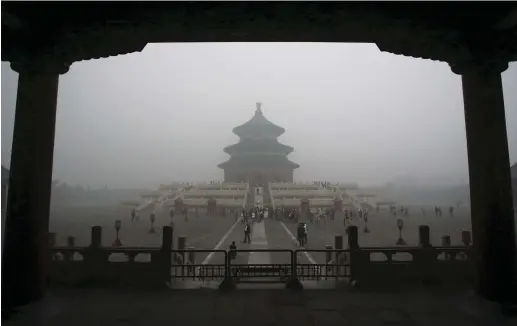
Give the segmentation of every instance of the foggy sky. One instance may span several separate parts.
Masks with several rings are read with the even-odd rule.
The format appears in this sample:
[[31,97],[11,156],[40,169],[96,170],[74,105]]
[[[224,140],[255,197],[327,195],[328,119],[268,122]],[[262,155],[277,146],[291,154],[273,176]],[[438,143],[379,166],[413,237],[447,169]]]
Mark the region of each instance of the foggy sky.
[[[74,63],[69,72],[60,78],[54,164],[54,179],[95,187],[155,187],[159,184],[174,181],[199,181],[223,178],[223,172],[215,166],[229,158],[222,148],[238,141],[238,137],[232,134],[232,128],[245,122],[253,116],[256,102],[262,102],[264,115],[272,122],[287,129],[280,141],[296,149],[288,158],[302,166],[295,171],[295,180],[325,180],[357,182],[363,185],[380,184],[403,177],[414,177],[426,181],[455,183],[468,179],[467,155],[461,83],[460,77],[453,74],[447,64],[382,53],[373,44],[268,43],[213,43],[209,44],[150,44],[140,53],[105,59]],[[2,164],[9,167],[16,97],[17,74],[2,62]],[[513,63],[503,76],[511,164],[517,160],[517,64]]]

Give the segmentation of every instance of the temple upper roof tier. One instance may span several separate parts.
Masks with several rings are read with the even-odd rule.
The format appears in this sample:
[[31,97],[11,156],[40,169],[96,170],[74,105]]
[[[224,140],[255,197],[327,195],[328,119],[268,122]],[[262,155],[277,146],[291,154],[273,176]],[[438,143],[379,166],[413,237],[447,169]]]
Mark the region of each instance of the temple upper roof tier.
[[230,155],[237,155],[243,153],[275,153],[287,155],[295,150],[291,147],[280,143],[275,139],[266,139],[244,138],[238,143],[227,147],[223,150]]
[[234,128],[232,132],[242,138],[253,138],[257,139],[272,138],[277,138],[285,132],[285,129],[274,124],[264,117],[259,102],[257,108],[253,117],[247,122],[241,125]]

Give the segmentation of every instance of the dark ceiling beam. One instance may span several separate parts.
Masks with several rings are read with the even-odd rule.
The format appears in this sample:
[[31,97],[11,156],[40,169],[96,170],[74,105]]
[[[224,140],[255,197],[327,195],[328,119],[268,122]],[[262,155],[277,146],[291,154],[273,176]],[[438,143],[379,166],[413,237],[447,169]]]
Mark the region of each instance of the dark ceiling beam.
[[499,30],[508,30],[517,27],[517,8],[514,9],[507,14],[493,26],[494,29]]
[[19,29],[26,27],[26,24],[20,19],[15,15],[7,11],[6,9],[2,8],[1,15],[2,25],[14,30]]

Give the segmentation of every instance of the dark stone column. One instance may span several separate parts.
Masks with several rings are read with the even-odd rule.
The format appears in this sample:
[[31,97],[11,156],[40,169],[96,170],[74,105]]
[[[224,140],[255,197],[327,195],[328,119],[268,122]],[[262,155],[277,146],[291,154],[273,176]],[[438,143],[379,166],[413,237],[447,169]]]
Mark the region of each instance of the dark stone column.
[[489,300],[504,301],[511,299],[516,275],[515,263],[516,251],[515,226],[512,196],[509,156],[501,73],[508,67],[507,63],[486,65],[473,65],[461,71],[462,79],[467,140],[470,186],[471,213],[473,236],[474,263],[476,271],[476,289],[478,293]]
[[19,73],[13,141],[11,158],[9,188],[5,227],[5,238],[2,249],[2,309],[8,309],[41,299],[45,293],[49,252],[48,235],[55,125],[59,74],[67,71],[69,67],[52,65],[41,62],[28,64],[12,63],[11,67]]

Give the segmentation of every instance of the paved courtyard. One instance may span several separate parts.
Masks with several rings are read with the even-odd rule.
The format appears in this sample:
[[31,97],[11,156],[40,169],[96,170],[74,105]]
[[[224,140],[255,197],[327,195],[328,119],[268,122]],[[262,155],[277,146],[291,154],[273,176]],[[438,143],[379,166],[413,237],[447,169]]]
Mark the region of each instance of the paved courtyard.
[[[91,238],[91,227],[98,225],[103,228],[102,234],[104,246],[111,246],[116,236],[114,225],[115,220],[121,220],[122,226],[120,236],[123,246],[138,247],[161,247],[162,235],[162,227],[170,225],[171,220],[166,207],[156,210],[155,233],[149,233],[151,226],[150,220],[151,208],[141,210],[139,222],[131,223],[131,208],[125,207],[82,207],[76,208],[72,207],[67,209],[56,209],[51,213],[50,231],[57,234],[57,245],[65,245],[67,235],[76,237],[76,246],[86,246],[90,244]],[[221,239],[235,223],[235,218],[231,216],[221,217],[209,217],[201,213],[196,217],[194,213],[190,213],[187,222],[182,214],[174,217],[174,245],[176,249],[178,237],[183,236],[187,237],[187,245],[199,249],[214,249]],[[196,262],[201,262],[205,259],[208,253],[197,253]],[[141,254],[136,260],[146,261],[150,258]],[[213,255],[214,259],[219,255]]]
[[[242,264],[253,262],[279,264],[291,262],[289,250],[299,249],[295,239],[297,223],[268,219],[263,223],[253,225],[252,244],[244,244],[244,225],[236,221],[234,215],[211,217],[200,214],[198,218],[191,212],[187,221],[181,214],[174,217],[174,242],[176,247],[178,237],[183,236],[187,237],[187,244],[197,249],[211,250],[216,249],[228,250],[231,243],[235,241],[238,249],[286,249],[286,252],[276,252],[267,254],[239,253],[233,263]],[[139,222],[130,223],[130,208],[118,207],[94,207],[90,208],[61,209],[52,213],[50,230],[57,233],[57,245],[66,244],[66,236],[75,236],[77,245],[86,246],[90,241],[90,230],[93,225],[103,226],[103,245],[110,246],[115,237],[114,220],[122,220],[122,227],[120,237],[124,246],[157,247],[161,245],[161,227],[170,224],[171,219],[168,214],[168,208],[156,209],[155,234],[148,233],[151,226],[149,216],[152,210],[151,208],[141,211]],[[442,235],[451,235],[452,245],[460,245],[461,230],[470,229],[470,220],[466,210],[460,210],[452,217],[445,215],[439,218],[432,216],[428,213],[425,217],[420,214],[420,208],[410,208],[410,215],[404,218],[404,228],[402,234],[408,245],[418,245],[418,226],[422,224],[430,225],[431,231],[431,240],[434,245],[440,245]],[[357,218],[351,222],[359,227],[359,242],[361,246],[394,246],[398,235],[396,219],[387,212],[370,212],[368,226],[371,232],[363,233],[364,221]],[[309,224],[307,249],[322,250],[328,245],[334,245],[334,235],[343,235],[345,248],[347,240],[342,218],[337,218],[320,224]],[[196,264],[224,264],[224,256],[220,253],[196,253]],[[321,252],[298,253],[298,261],[303,264],[325,263],[325,253]],[[149,260],[144,254],[137,256],[136,260]]]

